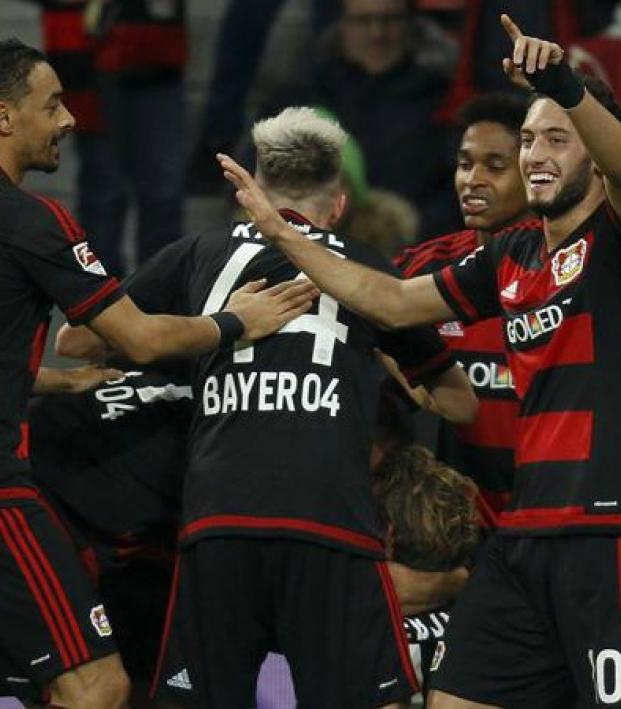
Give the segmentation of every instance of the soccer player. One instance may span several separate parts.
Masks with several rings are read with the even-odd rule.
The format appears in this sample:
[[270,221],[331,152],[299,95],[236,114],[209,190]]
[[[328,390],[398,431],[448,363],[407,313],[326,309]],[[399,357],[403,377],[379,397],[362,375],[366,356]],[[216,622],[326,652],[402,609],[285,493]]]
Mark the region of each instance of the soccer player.
[[0,685],[6,694],[34,695],[47,688],[52,705],[109,709],[123,706],[129,685],[112,640],[111,626],[69,543],[29,478],[27,402],[41,359],[52,304],[56,302],[72,322],[86,324],[134,360],[145,362],[166,355],[199,353],[244,335],[263,336],[310,307],[310,285],[252,293],[262,284],[251,284],[227,312],[211,317],[177,317],[165,315],[147,315],[140,311],[90,250],[83,231],[59,202],[29,193],[18,186],[28,170],[54,171],[59,163],[59,141],[73,128],[74,120],[62,103],[62,88],[55,73],[42,54],[15,39],[0,42],[0,388],[0,427],[3,433],[0,451],[0,610]]
[[[390,453],[374,473],[374,486],[387,536],[387,554],[389,558],[414,570],[440,571],[457,570],[470,563],[479,538],[479,517],[476,504],[477,488],[472,480],[441,462],[427,449],[417,444],[399,448]],[[426,695],[430,670],[444,652],[444,634],[453,598],[448,597],[444,602],[422,608],[402,604],[412,659],[422,691]]]
[[[403,251],[395,262],[406,278],[429,273],[461,260],[491,239],[494,233],[525,218],[528,208],[518,162],[521,126],[527,111],[526,99],[512,94],[492,93],[475,98],[462,107],[459,114],[463,132],[457,158],[454,181],[466,230],[433,239]],[[453,321],[442,324],[438,330],[466,371],[480,401],[479,413],[474,423],[455,425],[441,418],[436,452],[439,458],[475,480],[480,492],[478,501],[485,528],[495,529],[497,518],[508,500],[514,477],[514,451],[518,405],[506,357],[501,318],[496,317],[471,325]]]
[[[262,659],[270,648],[288,656],[300,706],[387,706],[409,699],[413,678],[395,596],[385,564],[369,471],[370,446],[375,420],[381,370],[373,353],[378,347],[395,357],[416,380],[428,381],[435,397],[459,394],[463,420],[473,417],[477,406],[466,379],[433,329],[387,335],[341,307],[329,296],[321,296],[316,309],[257,345],[223,349],[219,356],[200,357],[194,387],[199,405],[190,438],[188,474],[185,481],[181,538],[182,549],[158,677],[161,693],[184,705],[227,709],[252,707],[257,675]],[[362,245],[339,238],[330,229],[344,208],[340,169],[344,131],[309,109],[290,109],[254,129],[262,175],[287,222],[343,259],[354,259],[394,272],[382,259]],[[170,297],[196,312],[217,313],[232,288],[260,275],[270,283],[297,276],[297,269],[263,238],[252,222],[238,223],[224,240],[189,238],[167,248],[136,275],[156,298]],[[146,307],[135,281],[131,293]]]
[[585,706],[615,705],[621,700],[621,627],[619,623],[619,538],[621,495],[618,436],[621,393],[614,385],[621,375],[616,333],[621,315],[620,285],[621,237],[619,223],[621,208],[621,111],[594,83],[584,84],[563,61],[563,49],[556,44],[524,35],[505,14],[501,20],[513,42],[513,56],[504,61],[505,72],[514,80],[531,84],[537,91],[521,131],[520,164],[530,208],[541,218],[515,227],[460,263],[432,274],[402,281],[326,253],[285,224],[250,175],[226,156],[219,157],[226,176],[236,184],[238,200],[252,211],[257,226],[323,289],[354,310],[389,327],[457,319],[468,322],[500,315],[503,319],[510,366],[521,405],[516,444],[516,481],[511,501],[499,519],[500,529],[458,600],[449,625],[447,652],[432,683],[438,688],[431,698],[432,709],[461,709],[485,706],[518,707],[569,707],[578,695]]

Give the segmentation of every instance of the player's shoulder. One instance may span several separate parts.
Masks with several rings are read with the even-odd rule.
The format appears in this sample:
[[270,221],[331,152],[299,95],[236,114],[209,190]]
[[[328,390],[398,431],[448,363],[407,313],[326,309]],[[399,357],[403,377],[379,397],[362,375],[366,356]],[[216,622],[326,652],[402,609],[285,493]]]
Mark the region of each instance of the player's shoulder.
[[85,239],[85,232],[71,212],[61,201],[43,194],[19,190],[20,196],[16,198],[18,202],[20,228],[28,231],[48,233],[53,232],[69,242],[77,244]]
[[405,277],[411,277],[432,272],[452,263],[473,251],[477,245],[476,231],[469,229],[438,236],[414,246],[405,248],[394,260],[395,266],[400,269]]
[[511,252],[522,248],[524,244],[531,244],[542,236],[543,232],[543,223],[541,219],[535,218],[531,218],[520,221],[497,232],[493,236],[491,243],[496,250],[503,253]]

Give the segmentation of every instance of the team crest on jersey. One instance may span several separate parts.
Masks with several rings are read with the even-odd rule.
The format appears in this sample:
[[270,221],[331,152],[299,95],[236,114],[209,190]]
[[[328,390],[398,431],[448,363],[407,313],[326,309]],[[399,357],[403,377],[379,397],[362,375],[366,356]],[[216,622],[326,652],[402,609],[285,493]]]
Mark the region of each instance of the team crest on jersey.
[[74,254],[78,263],[82,268],[85,271],[105,276],[106,272],[103,266],[95,254],[90,249],[88,242],[84,241],[74,246],[73,249]]
[[564,286],[576,279],[582,272],[588,249],[588,243],[583,237],[580,240],[565,249],[561,249],[557,251],[552,260],[552,272],[556,286]]
[[100,637],[110,636],[112,633],[112,628],[107,617],[103,604],[101,604],[92,608],[90,614],[90,621]]
[[450,321],[442,324],[438,331],[441,336],[456,337],[464,337],[464,330],[462,324],[458,321]]

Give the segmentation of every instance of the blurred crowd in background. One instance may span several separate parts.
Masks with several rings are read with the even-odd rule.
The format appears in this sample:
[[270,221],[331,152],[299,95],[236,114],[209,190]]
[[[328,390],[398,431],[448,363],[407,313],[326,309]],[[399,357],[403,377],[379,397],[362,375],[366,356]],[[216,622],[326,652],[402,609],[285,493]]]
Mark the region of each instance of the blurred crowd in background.
[[[507,11],[525,31],[554,39],[569,50],[571,64],[602,78],[613,86],[620,81],[614,68],[621,53],[621,4],[610,0],[390,0],[229,0],[220,16],[211,65],[201,78],[203,98],[196,130],[188,131],[185,73],[199,36],[189,31],[193,12],[184,0],[22,0],[41,7],[42,42],[65,87],[67,105],[77,119],[76,211],[108,270],[122,274],[183,233],[186,197],[232,200],[214,158],[216,151],[229,152],[251,167],[253,158],[246,128],[256,119],[273,114],[287,105],[311,105],[338,119],[351,136],[345,157],[351,204],[341,231],[372,243],[391,257],[403,246],[459,229],[460,217],[452,186],[456,136],[453,126],[457,108],[480,91],[511,89],[499,67],[510,47],[497,18]],[[274,45],[268,41],[280,14],[290,3],[302,3],[307,25],[299,27],[300,40]],[[126,219],[130,204],[136,210],[135,263],[128,263],[122,243],[127,236]],[[277,81],[260,73],[267,47],[283,70]]]

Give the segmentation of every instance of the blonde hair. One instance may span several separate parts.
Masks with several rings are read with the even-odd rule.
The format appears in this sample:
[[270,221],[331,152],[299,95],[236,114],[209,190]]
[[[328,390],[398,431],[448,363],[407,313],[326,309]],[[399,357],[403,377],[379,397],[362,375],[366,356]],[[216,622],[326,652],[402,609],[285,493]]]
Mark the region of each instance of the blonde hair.
[[475,549],[479,536],[480,521],[476,505],[477,487],[473,481],[436,459],[432,452],[420,445],[411,445],[399,449],[387,457],[376,473],[377,481],[375,488],[384,522],[392,535],[393,559],[410,567],[423,570],[447,570],[464,564]]
[[342,151],[347,135],[336,121],[320,116],[314,109],[307,107],[288,107],[276,116],[257,122],[252,129],[253,140],[257,150],[257,173],[267,189],[297,200],[312,196],[324,187],[331,193],[340,186]]

